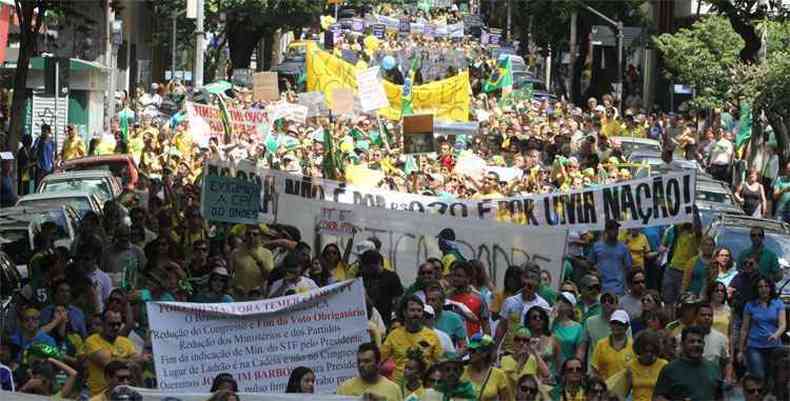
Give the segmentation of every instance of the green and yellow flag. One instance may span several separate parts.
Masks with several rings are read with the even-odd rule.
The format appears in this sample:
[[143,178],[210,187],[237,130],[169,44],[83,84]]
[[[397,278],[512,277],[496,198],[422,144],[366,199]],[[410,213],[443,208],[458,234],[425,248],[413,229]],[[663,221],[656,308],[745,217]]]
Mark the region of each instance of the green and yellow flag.
[[489,93],[499,89],[512,88],[513,83],[511,58],[508,56],[502,56],[498,62],[497,67],[488,80],[484,83],[483,90],[484,92]]
[[411,66],[402,88],[401,97],[401,118],[405,115],[410,115],[414,113],[413,108],[413,89],[417,66],[417,57],[414,57],[412,60]]

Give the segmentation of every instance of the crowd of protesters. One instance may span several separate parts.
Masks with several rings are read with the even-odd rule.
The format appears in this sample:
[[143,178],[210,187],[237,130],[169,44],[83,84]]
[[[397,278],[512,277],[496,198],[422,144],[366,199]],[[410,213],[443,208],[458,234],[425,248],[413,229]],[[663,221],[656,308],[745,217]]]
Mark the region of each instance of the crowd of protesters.
[[[467,259],[452,247],[456,234],[450,230],[439,234],[444,253],[423,260],[414,283],[402,282],[396,267],[380,253],[381,241],[373,236],[356,245],[329,243],[318,249],[303,241],[300,229],[288,224],[226,225],[204,220],[199,211],[201,174],[206,161],[253,160],[260,166],[313,177],[342,179],[350,165],[383,172],[382,188],[447,198],[495,199],[509,196],[572,190],[631,179],[648,167],[631,165],[616,136],[657,139],[663,146],[664,169],[675,169],[675,159],[692,159],[720,180],[731,184],[733,167],[743,155],[735,145],[738,112],[722,111],[711,125],[702,129],[688,116],[621,107],[610,94],[578,106],[562,101],[524,99],[504,103],[507,92],[482,90],[498,66],[485,47],[469,39],[454,41],[416,37],[411,45],[463,53],[472,77],[472,115],[480,121],[477,134],[440,137],[436,153],[415,156],[403,154],[397,124],[366,114],[309,118],[304,124],[281,119],[273,122],[266,138],[240,132],[200,143],[182,109],[184,99],[208,102],[221,95],[229,107],[264,109],[248,89],[236,88],[217,94],[189,90],[176,81],[131,95],[105,135],[88,140],[69,127],[60,151],[46,125],[36,139],[25,136],[13,162],[3,162],[3,206],[9,206],[65,161],[90,155],[131,154],[141,173],[135,187],[126,186],[122,196],[106,202],[101,213],[85,212],[71,247],[56,246],[54,227],[45,226],[37,233],[28,266],[28,286],[15,303],[0,343],[0,380],[4,389],[67,399],[111,400],[131,391],[125,385],[156,388],[145,303],[151,301],[230,302],[279,297],[358,277],[364,281],[371,342],[360,345],[356,358],[359,375],[339,385],[336,394],[362,396],[369,400],[597,400],[719,400],[738,392],[747,400],[790,400],[790,354],[781,341],[787,329],[785,309],[775,286],[782,276],[777,256],[763,245],[765,234],[759,227],[751,229],[752,247],[738,255],[706,236],[700,222],[626,230],[609,220],[602,232],[572,232],[560,287],[552,288],[550,273],[534,263],[508,267],[502,289],[491,283],[485,262]],[[790,220],[790,164],[783,170],[766,168],[753,169],[732,188],[748,214]],[[317,375],[307,367],[293,369],[286,392],[313,393]],[[238,400],[238,386],[230,374],[215,378],[211,400]],[[468,157],[518,173],[504,178],[492,168],[474,176],[455,167]],[[365,50],[365,43],[348,36],[335,45],[358,53],[360,62],[373,65],[382,61]],[[409,48],[408,41],[382,40],[376,52],[399,52]],[[395,67],[383,77],[399,84],[408,72]],[[457,11],[432,16],[452,21]],[[289,89],[282,97],[293,102],[296,94]],[[18,183],[6,180],[15,167]]]

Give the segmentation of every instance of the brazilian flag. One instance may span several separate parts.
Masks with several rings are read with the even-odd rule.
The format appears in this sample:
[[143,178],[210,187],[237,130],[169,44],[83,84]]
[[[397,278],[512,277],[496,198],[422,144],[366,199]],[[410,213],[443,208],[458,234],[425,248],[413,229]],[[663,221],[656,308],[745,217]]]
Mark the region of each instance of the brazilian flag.
[[336,154],[334,147],[334,140],[330,130],[324,127],[324,152],[322,162],[322,168],[323,178],[335,180],[339,178],[338,172],[341,167],[341,164]]
[[487,81],[483,84],[483,91],[487,93],[493,92],[499,89],[510,87],[512,88],[513,82],[511,57],[505,56],[499,59],[497,67]]
[[402,88],[401,99],[401,117],[406,115],[410,115],[414,113],[413,108],[413,85],[416,73],[417,67],[417,59],[415,56],[412,61],[409,73],[404,81],[404,84]]

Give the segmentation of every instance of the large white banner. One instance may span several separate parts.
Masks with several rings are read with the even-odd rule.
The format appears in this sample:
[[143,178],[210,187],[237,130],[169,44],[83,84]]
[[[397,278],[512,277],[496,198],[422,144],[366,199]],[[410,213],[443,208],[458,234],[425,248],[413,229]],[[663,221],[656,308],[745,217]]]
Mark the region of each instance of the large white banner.
[[[358,401],[360,397],[314,394],[287,394],[265,393],[247,393],[241,392],[237,394],[241,400],[246,401],[352,401]],[[139,388],[132,388],[132,390],[138,393],[142,396],[142,401],[161,401],[165,400],[174,401],[205,401],[211,398],[212,394],[207,392],[199,393],[167,393],[149,389]],[[0,400],[7,401],[51,401],[52,397],[16,392],[8,392],[0,391]]]
[[581,231],[590,230],[602,230],[607,219],[616,219],[625,228],[665,225],[692,221],[695,190],[695,175],[693,171],[672,173],[663,175],[593,187],[581,190],[486,200],[471,200],[465,199],[450,201],[441,198],[379,189],[368,189],[350,186],[343,182],[292,175],[279,171],[260,169],[249,163],[231,166],[211,163],[206,168],[206,174],[236,175],[260,182],[263,190],[259,220],[267,222],[273,219],[275,194],[288,194],[340,203],[429,214],[436,214],[476,221],[486,220],[549,228],[564,228]]
[[301,231],[302,240],[312,245],[336,242],[341,248],[348,242],[346,237],[321,236],[321,241],[316,241],[317,229],[316,222],[319,217],[339,213],[353,214],[353,221],[358,230],[353,239],[354,246],[370,237],[377,237],[382,243],[381,252],[393,265],[405,287],[415,281],[417,267],[429,257],[442,257],[436,237],[444,228],[450,228],[455,232],[457,248],[466,259],[480,259],[489,269],[489,276],[502,289],[505,271],[509,265],[520,265],[530,260],[552,273],[555,289],[559,283],[568,230],[525,226],[492,222],[481,224],[477,221],[456,219],[437,215],[423,215],[379,208],[369,208],[352,205],[305,199],[300,197],[285,194],[280,196],[277,221],[298,227]]
[[356,363],[356,350],[360,344],[369,341],[363,283],[358,279],[328,286],[306,293],[259,301],[213,304],[166,302],[148,302],[147,307],[150,323],[157,379],[160,390],[166,392],[207,392],[216,374],[230,372],[238,382],[240,391],[281,393],[285,391],[291,370],[299,366],[307,366],[316,372],[316,391],[320,393],[333,393],[339,383],[357,374]]

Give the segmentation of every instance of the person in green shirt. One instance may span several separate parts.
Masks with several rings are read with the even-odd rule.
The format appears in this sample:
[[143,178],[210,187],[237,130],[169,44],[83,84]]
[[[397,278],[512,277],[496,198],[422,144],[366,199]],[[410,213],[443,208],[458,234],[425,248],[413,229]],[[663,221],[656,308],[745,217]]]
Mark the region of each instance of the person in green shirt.
[[661,370],[653,394],[653,401],[687,400],[722,400],[722,394],[720,387],[720,374],[718,366],[703,358],[705,330],[698,326],[691,326],[683,329],[681,336],[681,356],[671,362]]
[[783,278],[777,255],[764,246],[765,233],[763,227],[752,227],[750,231],[750,236],[752,243],[752,247],[743,251],[738,255],[737,266],[741,267],[747,258],[754,257],[758,260],[759,270],[760,274],[764,275],[774,282],[778,282]]
[[790,222],[790,207],[787,206],[790,204],[790,163],[787,163],[784,169],[784,174],[775,179],[772,185],[773,191],[772,195],[775,206],[775,216],[781,221]]

